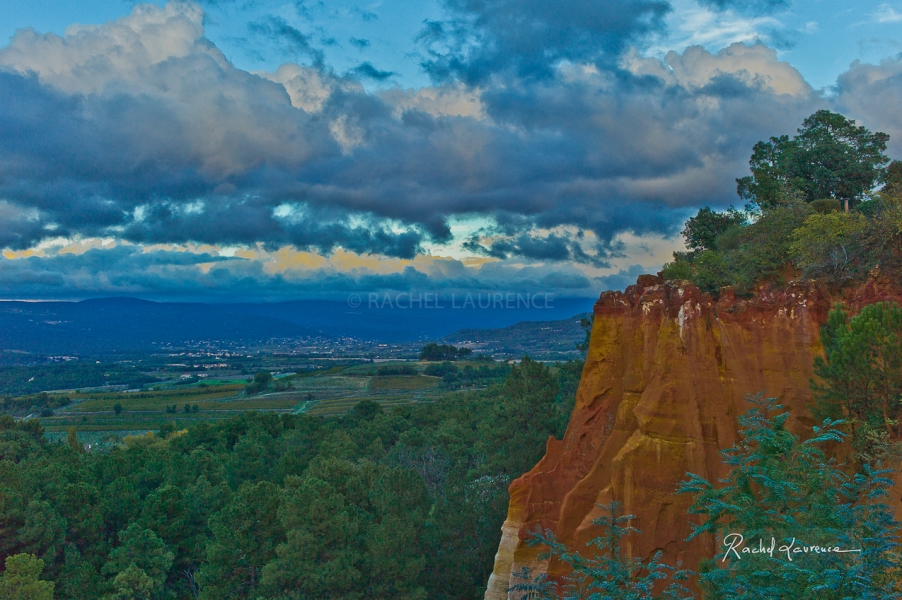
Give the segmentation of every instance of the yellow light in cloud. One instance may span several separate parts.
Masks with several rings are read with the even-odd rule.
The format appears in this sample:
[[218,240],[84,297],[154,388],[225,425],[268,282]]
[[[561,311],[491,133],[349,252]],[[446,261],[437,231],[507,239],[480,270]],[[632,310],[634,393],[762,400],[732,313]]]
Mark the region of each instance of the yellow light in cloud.
[[[323,257],[317,254],[303,251],[298,251],[290,247],[284,247],[269,256],[269,260],[264,264],[264,271],[269,274],[273,274],[298,269],[311,269],[322,268],[328,265],[328,261]],[[254,251],[248,250],[246,258],[257,259],[262,257]],[[242,256],[242,254],[236,251],[235,256]]]
[[11,260],[33,257],[45,257],[45,253],[43,249],[27,249],[20,251],[4,250],[2,253],[5,258]]

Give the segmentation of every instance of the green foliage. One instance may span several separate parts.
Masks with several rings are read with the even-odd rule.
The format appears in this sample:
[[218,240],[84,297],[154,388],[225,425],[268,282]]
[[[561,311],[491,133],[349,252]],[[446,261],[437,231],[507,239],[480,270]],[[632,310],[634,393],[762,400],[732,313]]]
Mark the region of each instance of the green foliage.
[[[827,279],[836,284],[868,274],[877,264],[885,268],[902,267],[902,198],[897,197],[896,179],[902,180],[902,168],[895,162],[886,170],[887,158],[883,155],[889,135],[871,132],[838,114],[823,110],[808,117],[793,139],[783,135],[755,145],[750,162],[753,175],[737,180],[739,196],[751,201],[745,214],[732,208],[720,213],[705,207],[687,221],[683,231],[687,252],[674,252],[674,261],[664,265],[662,275],[669,280],[689,280],[707,292],[717,294],[722,287],[731,286],[740,294],[749,294],[762,282],[782,283],[785,272],[795,264],[807,276]],[[853,213],[840,212],[844,199],[850,199]],[[886,179],[888,183],[875,198],[872,189]]]
[[675,261],[666,263],[663,265],[661,274],[664,279],[668,281],[693,280],[694,271],[692,263],[685,257],[685,253],[675,252],[674,257]]
[[705,206],[693,217],[686,222],[682,234],[686,242],[686,246],[690,251],[697,252],[707,250],[719,250],[718,238],[733,227],[743,224],[747,218],[746,214],[731,208],[724,212],[716,212]]
[[887,166],[885,177],[885,184],[881,191],[884,195],[891,196],[902,196],[902,161],[894,160]]
[[113,586],[116,591],[110,598],[127,598],[129,593],[146,598],[161,598],[165,596],[164,586],[168,572],[173,563],[174,557],[165,544],[153,531],[144,528],[133,522],[128,528],[118,534],[120,544],[110,555],[102,570],[103,575],[113,576]]
[[674,253],[675,262],[666,264],[662,274],[667,279],[687,279],[704,291],[716,294],[722,287],[731,286],[740,294],[748,294],[762,281],[781,282],[782,274],[789,263],[790,249],[795,231],[804,224],[813,211],[807,204],[793,203],[772,208],[751,222],[732,225],[716,238],[716,249],[702,249],[690,252]]
[[458,367],[448,360],[437,364],[427,365],[423,371],[425,375],[438,377],[442,377],[450,373],[457,374],[459,371]]
[[895,195],[883,194],[861,206],[861,211],[867,218],[867,229],[861,237],[863,248],[862,252],[863,262],[862,269],[870,270],[874,266],[880,265],[881,270],[887,272],[902,271],[902,192]]
[[853,437],[852,443],[858,452],[871,454],[874,438],[867,433],[883,430],[890,437],[898,436],[902,397],[902,308],[895,303],[879,302],[863,308],[859,314],[851,317],[839,306],[831,311],[820,335],[826,356],[815,358],[815,373],[821,381],[812,383],[816,396],[814,411],[816,416],[848,419],[852,427]]
[[[741,440],[722,453],[731,473],[716,486],[692,473],[678,491],[695,496],[689,512],[703,517],[690,538],[708,534],[724,545],[716,558],[702,564],[699,582],[707,597],[714,599],[807,598],[823,600],[849,598],[895,598],[892,561],[898,527],[883,500],[891,484],[886,471],[865,464],[863,470],[850,476],[824,449],[845,439],[838,423],[826,419],[822,428],[815,427],[812,438],[802,441],[785,428],[789,416],[775,400],[758,397],[750,398],[755,407],[739,419]],[[855,553],[793,553],[791,562],[778,548],[789,544],[859,550]],[[729,535],[738,533],[749,547],[770,547],[772,538],[778,547],[774,552],[728,554],[728,547],[738,539]]]
[[260,371],[254,375],[253,381],[245,389],[246,394],[250,395],[264,391],[272,384],[273,380],[272,374],[267,371]]
[[255,598],[264,566],[276,557],[275,548],[285,540],[285,532],[278,514],[281,501],[281,491],[278,486],[266,481],[255,484],[243,484],[226,507],[211,517],[209,524],[213,538],[206,548],[206,561],[197,578],[201,591],[200,598],[207,600],[217,600],[229,598]]
[[740,196],[753,202],[766,211],[798,198],[808,202],[820,199],[849,199],[853,205],[864,199],[873,188],[883,180],[888,159],[884,154],[889,136],[880,132],[874,133],[839,114],[822,109],[805,119],[796,136],[790,140],[788,136],[773,137],[767,142],[757,142],[750,160],[752,175],[737,180],[737,190]]
[[410,365],[397,365],[393,366],[381,366],[377,368],[377,376],[398,376],[396,375],[412,376],[417,374],[415,368]]
[[808,217],[802,225],[793,232],[790,254],[795,264],[801,268],[806,275],[811,276],[823,275],[835,282],[840,282],[852,276],[854,267],[859,264],[863,248],[862,238],[867,228],[867,219],[859,213],[832,212],[824,214],[814,214]]
[[843,210],[843,206],[838,199],[828,198],[826,199],[818,199],[810,202],[811,208],[816,212],[822,214],[826,214]]
[[53,600],[55,583],[38,579],[44,568],[44,562],[31,554],[17,554],[6,557],[5,570],[0,577],[0,598],[7,600]]
[[[22,366],[0,367],[0,394],[19,395],[27,395],[23,400],[32,400],[36,407],[41,407],[39,403],[47,400],[47,394],[40,394],[44,390],[69,390],[109,385],[123,385],[134,388],[157,381],[157,379],[142,372],[137,366],[133,365],[88,362],[74,360],[63,363],[47,364],[36,366]],[[63,401],[66,397],[60,394],[49,394],[50,408],[54,407],[52,403]],[[9,411],[13,409],[0,403],[0,409]]]
[[352,410],[353,414],[364,420],[371,420],[383,411],[382,407],[378,402],[367,399],[356,404]]
[[57,394],[49,394],[45,392],[41,392],[37,394],[16,397],[6,396],[0,399],[0,412],[24,416],[38,412],[50,411],[70,404],[72,399],[69,395]]
[[[624,538],[632,534],[640,534],[638,530],[628,524],[635,516],[621,514],[621,505],[617,501],[605,506],[598,505],[606,513],[593,520],[593,525],[602,529],[602,534],[588,543],[599,550],[593,557],[587,557],[559,542],[552,531],[536,529],[528,542],[530,546],[542,545],[550,549],[539,556],[541,561],[553,557],[570,567],[573,573],[567,578],[567,588],[561,596],[557,592],[557,586],[543,577],[531,578],[528,569],[524,568],[518,577],[524,581],[511,587],[510,592],[525,592],[521,600],[543,599],[588,599],[634,600],[657,599],[675,600],[692,598],[690,591],[680,582],[688,580],[689,573],[661,562],[662,552],[658,551],[648,562],[626,554],[623,547]],[[658,594],[653,591],[664,587]]]
[[452,345],[442,345],[432,342],[423,347],[419,355],[419,360],[424,361],[454,361],[469,358],[472,354],[472,349],[464,347],[459,348]]
[[507,507],[509,482],[533,466],[544,453],[548,435],[561,435],[572,403],[582,363],[567,363],[554,370],[527,359],[522,365],[456,363],[461,382],[499,382],[516,369],[510,385],[496,384],[481,392],[456,394],[445,400],[389,409],[365,401],[341,418],[250,413],[177,431],[173,425],[156,434],[130,436],[108,452],[80,452],[66,444],[49,444],[36,420],[17,421],[0,415],[0,559],[27,552],[41,558],[60,598],[83,600],[122,598],[426,598],[442,600],[481,597],[492,567]]

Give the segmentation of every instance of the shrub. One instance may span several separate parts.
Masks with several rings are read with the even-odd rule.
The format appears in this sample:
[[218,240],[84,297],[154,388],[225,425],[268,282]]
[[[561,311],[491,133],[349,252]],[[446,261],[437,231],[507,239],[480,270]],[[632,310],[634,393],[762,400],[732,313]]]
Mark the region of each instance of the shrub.
[[843,207],[839,200],[832,198],[826,198],[824,199],[820,199],[814,200],[810,203],[813,210],[822,214],[833,212],[841,211]]
[[752,290],[758,282],[769,279],[779,278],[781,272],[789,262],[789,250],[794,230],[801,226],[813,210],[806,204],[794,203],[769,210],[756,221],[742,230],[739,249],[734,251],[727,267],[738,291],[746,293]]
[[267,371],[262,371],[257,373],[256,373],[251,384],[246,387],[246,394],[252,394],[264,391],[269,387],[273,380],[271,373]]
[[693,272],[692,265],[686,258],[676,258],[675,261],[664,264],[661,274],[665,280],[693,280]]
[[859,213],[830,212],[825,214],[817,213],[810,216],[805,220],[804,224],[793,232],[790,248],[790,255],[795,264],[802,269],[806,275],[825,275],[834,281],[839,282],[852,276],[861,258],[862,244],[862,237],[867,228],[867,220]]
[[428,365],[424,370],[424,374],[438,377],[442,377],[449,373],[455,373],[459,372],[457,366],[448,361],[442,362],[443,363]]

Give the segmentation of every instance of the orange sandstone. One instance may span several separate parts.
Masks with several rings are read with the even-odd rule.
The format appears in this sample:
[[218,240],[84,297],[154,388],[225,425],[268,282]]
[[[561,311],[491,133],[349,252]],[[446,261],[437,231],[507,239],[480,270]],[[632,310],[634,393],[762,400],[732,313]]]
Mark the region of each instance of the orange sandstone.
[[604,292],[594,307],[595,322],[575,406],[563,440],[548,439],[546,455],[532,470],[511,484],[509,510],[485,599],[507,599],[512,574],[524,567],[553,576],[565,574],[562,565],[538,561],[539,550],[524,543],[537,526],[553,530],[564,543],[579,548],[600,533],[591,521],[599,515],[597,505],[616,500],[622,502],[625,513],[637,516],[631,524],[642,532],[625,540],[628,555],[647,558],[662,549],[666,563],[680,561],[690,569],[715,552],[714,539],[701,537],[686,543],[691,531],[688,496],[675,496],[674,491],[689,471],[713,481],[726,474],[719,452],[737,441],[736,417],[749,410],[746,395],[761,392],[779,399],[794,417],[789,426],[797,430],[813,425],[808,410],[814,356],[821,351],[819,331],[833,302],[840,299],[853,307],[902,297],[894,283],[875,275],[866,284],[837,297],[813,282],[794,283],[781,290],[762,288],[752,299],[737,299],[726,289],[717,302],[687,282],[666,282],[654,276],[643,276],[624,292]]

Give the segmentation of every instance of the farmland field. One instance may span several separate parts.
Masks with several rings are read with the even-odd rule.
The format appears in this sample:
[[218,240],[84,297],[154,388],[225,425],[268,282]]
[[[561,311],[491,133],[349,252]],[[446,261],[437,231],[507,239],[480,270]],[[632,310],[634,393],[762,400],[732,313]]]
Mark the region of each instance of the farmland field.
[[325,371],[278,377],[264,393],[247,395],[245,384],[233,380],[220,383],[210,380],[200,383],[137,391],[70,392],[68,405],[39,417],[48,436],[59,437],[72,427],[76,427],[80,439],[91,442],[110,435],[123,436],[158,430],[165,425],[181,428],[203,421],[227,418],[245,411],[266,411],[331,416],[345,414],[364,399],[372,400],[387,408],[411,403],[436,401],[452,393],[440,387],[441,378],[421,375],[374,375],[371,367],[361,366],[347,368],[339,367]]

